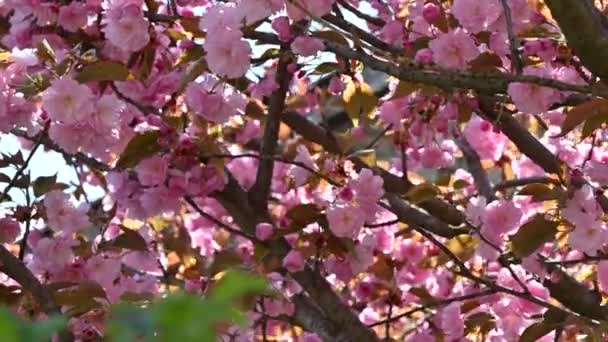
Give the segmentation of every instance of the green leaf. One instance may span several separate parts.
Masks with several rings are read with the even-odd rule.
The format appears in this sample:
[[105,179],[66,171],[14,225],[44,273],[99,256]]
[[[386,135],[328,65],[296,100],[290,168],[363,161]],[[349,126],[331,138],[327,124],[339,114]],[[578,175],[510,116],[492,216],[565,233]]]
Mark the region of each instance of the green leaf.
[[532,324],[525,329],[519,339],[519,342],[534,342],[538,340],[552,331],[559,327],[559,324],[554,324],[543,322],[538,322]]
[[346,87],[343,93],[343,98],[345,110],[352,119],[364,119],[371,116],[376,107],[378,100],[371,87],[366,82],[357,82],[351,81]]
[[123,233],[112,240],[106,243],[99,246],[100,249],[119,248],[136,251],[147,251],[148,249],[146,242],[141,235],[134,230],[125,227],[121,227]]
[[233,301],[243,296],[255,293],[262,293],[266,288],[266,283],[263,278],[242,272],[233,271],[229,271],[219,282],[209,297],[222,302]]
[[196,45],[190,48],[189,48],[182,52],[182,53],[178,58],[175,63],[175,67],[180,67],[186,64],[187,63],[193,62],[203,57],[204,53],[203,47]]
[[348,40],[341,34],[335,31],[330,30],[326,30],[324,31],[316,31],[311,33],[311,36],[324,40],[330,41],[336,43],[340,45],[349,46]]
[[563,191],[558,187],[550,186],[546,184],[537,183],[533,183],[526,186],[517,194],[523,196],[532,196],[532,202],[538,202],[558,199],[563,195]]
[[465,335],[473,333],[480,334],[484,336],[488,334],[492,330],[496,327],[496,321],[493,315],[489,313],[485,312],[479,312],[471,315],[466,318],[465,323]]
[[94,282],[89,282],[85,281],[74,286],[60,289],[52,294],[56,304],[60,305],[77,306],[90,303],[92,301],[96,298],[105,298],[106,296],[105,292],[101,286]]
[[321,211],[316,205],[312,204],[300,204],[293,207],[287,211],[286,216],[288,218],[295,224],[296,224],[302,228],[310,224],[315,222],[322,216]]
[[21,340],[19,332],[20,327],[24,324],[7,309],[3,307],[4,308],[0,308],[0,336],[2,336],[2,341],[11,342],[20,342]]
[[65,317],[59,316],[53,316],[49,318],[44,320],[38,321],[28,324],[29,326],[25,331],[23,341],[46,341],[50,340],[55,333],[63,329],[66,325],[66,321]]
[[362,161],[367,167],[372,168],[376,167],[377,165],[377,158],[376,151],[373,149],[366,149],[364,150],[359,150],[352,154],[352,156],[356,157]]
[[554,239],[557,230],[558,222],[546,220],[543,214],[537,214],[531,221],[523,225],[519,229],[514,235],[510,236],[511,248],[512,252],[521,259],[530,255],[545,243]]
[[418,204],[426,201],[436,197],[440,193],[438,188],[434,185],[430,183],[422,183],[417,185],[416,185],[409,189],[404,196],[410,203],[414,204]]
[[215,253],[212,265],[208,269],[209,275],[213,276],[227,269],[234,267],[243,263],[243,259],[235,252],[226,250],[223,250]]
[[56,55],[54,51],[46,39],[43,40],[43,41],[38,44],[36,50],[36,54],[38,58],[43,61],[47,61],[53,64],[57,63],[56,62]]
[[320,75],[329,73],[337,70],[341,67],[338,63],[332,62],[323,62],[325,63],[321,63],[315,67],[315,68],[311,73],[311,74],[316,75]]
[[268,48],[258,59],[261,61],[257,64],[261,64],[271,59],[278,58],[280,54],[280,50],[276,48]]
[[561,133],[556,137],[563,137],[579,125],[584,122],[593,118],[586,128],[582,138],[589,136],[591,132],[607,119],[608,111],[608,99],[595,99],[581,104],[568,111],[565,119],[561,127]]
[[502,61],[499,56],[492,52],[484,52],[476,58],[469,63],[472,71],[479,72],[486,72],[497,71],[502,65]]
[[29,187],[31,183],[30,175],[28,174],[24,175],[23,175],[16,180],[13,184],[14,184],[14,187],[18,188],[25,189]]
[[154,317],[147,311],[127,303],[122,303],[113,307],[111,311],[110,318],[108,322],[108,328],[107,332],[113,342],[128,342],[140,340],[148,341],[153,340],[154,336],[155,327]]
[[122,169],[134,167],[142,160],[147,158],[160,151],[160,145],[157,143],[160,135],[159,131],[154,130],[141,133],[131,139],[122,153],[116,165],[117,167]]
[[76,80],[82,83],[93,81],[125,81],[129,79],[133,79],[133,77],[126,66],[121,63],[106,61],[101,61],[85,66],[75,77]]
[[56,174],[52,176],[46,176],[38,177],[33,183],[33,189],[35,197],[39,197],[53,190],[62,190],[68,188],[68,185],[61,183],[57,183],[57,176]]

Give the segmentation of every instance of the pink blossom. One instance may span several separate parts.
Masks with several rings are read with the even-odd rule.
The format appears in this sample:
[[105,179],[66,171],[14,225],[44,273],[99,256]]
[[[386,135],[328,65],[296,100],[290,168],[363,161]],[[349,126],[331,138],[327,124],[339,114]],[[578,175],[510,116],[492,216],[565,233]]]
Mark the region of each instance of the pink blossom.
[[592,187],[588,185],[585,185],[574,192],[573,197],[566,202],[566,206],[562,212],[563,217],[578,227],[580,226],[584,227],[593,225],[594,222],[599,219],[601,213],[601,209],[595,198],[595,195]]
[[160,184],[164,182],[166,178],[168,169],[168,163],[166,159],[160,156],[154,156],[149,158],[145,159],[138,164],[135,169],[139,181],[142,185],[147,186],[155,186]]
[[74,240],[66,237],[52,238],[45,237],[38,240],[32,247],[32,252],[34,256],[32,267],[44,271],[51,271],[55,272],[69,264],[73,261],[74,255],[71,247],[74,245]]
[[329,222],[329,227],[335,236],[347,238],[356,238],[358,235],[365,222],[366,216],[364,212],[359,207],[353,206],[332,206],[327,211],[326,215]]
[[329,91],[334,94],[338,94],[344,90],[344,84],[340,77],[336,76],[334,76],[330,81],[328,88]]
[[58,20],[58,24],[68,31],[72,32],[76,32],[80,28],[87,24],[87,9],[85,4],[78,2],[71,2],[68,6],[60,6]]
[[146,189],[140,197],[139,201],[147,216],[153,216],[164,213],[169,213],[178,211],[179,205],[179,200],[166,186],[159,186]]
[[330,12],[335,1],[336,0],[308,0],[297,3],[297,5],[291,2],[286,1],[287,12],[290,18],[294,21],[299,21],[308,17],[307,13],[309,13],[316,17],[321,17]]
[[457,339],[463,336],[464,332],[464,321],[461,315],[461,303],[455,302],[450,304],[441,310],[440,317],[440,326],[442,331],[451,339]]
[[260,123],[258,120],[252,120],[247,122],[237,135],[236,139],[238,143],[245,145],[246,144],[253,139],[259,136],[261,132]]
[[420,163],[421,167],[426,168],[437,168],[448,167],[454,164],[454,151],[455,149],[452,142],[446,140],[440,145],[432,143],[420,149],[418,158]]
[[413,240],[409,239],[403,241],[399,247],[396,255],[400,260],[416,265],[421,261],[422,261],[425,256],[425,249],[423,244]]
[[298,340],[298,342],[322,342],[321,338],[319,338],[316,334],[308,332],[306,332],[300,336]]
[[288,17],[282,16],[273,20],[271,25],[273,29],[277,32],[279,39],[284,42],[290,41],[293,35]]
[[487,205],[487,201],[485,197],[481,196],[471,198],[469,203],[466,208],[465,213],[468,219],[473,225],[477,226],[481,226],[483,222],[483,218],[485,213],[485,209]]
[[482,218],[483,225],[482,227],[482,231],[486,231],[498,234],[506,233],[518,227],[519,227],[523,211],[514,205],[512,201],[503,200],[499,200],[491,203],[487,206]]
[[602,290],[606,293],[608,293],[608,261],[604,260],[598,263],[597,268],[597,279],[600,286]]
[[4,218],[0,218],[0,243],[11,243],[15,241],[21,232],[20,224],[15,220],[11,218],[6,217]]
[[62,78],[52,81],[51,85],[42,95],[42,105],[52,119],[69,124],[84,119],[92,113],[94,109],[94,97],[89,87],[80,84],[67,76],[62,77]]
[[85,267],[87,278],[92,280],[105,287],[111,285],[119,276],[121,272],[121,267],[122,265],[120,259],[99,254],[88,259]]
[[[211,34],[229,29],[232,30],[238,30],[241,26],[241,21],[243,18],[243,12],[232,3],[216,3],[207,9],[200,22],[200,29],[206,31]],[[266,11],[268,9],[258,9]]]
[[324,50],[324,44],[320,39],[311,37],[303,36],[298,36],[291,44],[291,48],[294,53],[303,56],[313,56],[319,51]]
[[433,56],[433,51],[428,48],[424,48],[417,51],[414,58],[415,61],[422,64],[428,64],[432,63],[434,59]]
[[442,67],[452,69],[462,69],[466,68],[467,64],[479,55],[479,51],[473,39],[461,29],[457,29],[440,35],[429,43],[429,48],[432,50],[435,63]]
[[112,1],[106,13],[106,25],[103,29],[106,39],[114,46],[125,51],[132,52],[138,51],[147,45],[150,40],[148,29],[149,22],[144,18],[141,6],[137,1]]
[[[508,87],[508,93],[511,98],[519,110],[526,113],[535,114],[547,111],[551,104],[558,101],[560,95],[558,91],[554,89],[540,86],[535,84],[525,83],[511,83]],[[523,69],[525,75],[538,76],[548,78],[550,78],[549,72],[543,68],[527,67]]]
[[585,173],[592,181],[597,182],[600,186],[604,186],[608,185],[608,160],[597,161],[595,160],[589,160],[585,168]]
[[303,256],[299,251],[295,250],[291,250],[283,259],[283,265],[289,272],[293,273],[298,272],[303,270],[305,266],[305,260]]
[[268,223],[260,223],[256,225],[256,237],[259,239],[263,241],[268,239],[273,235],[273,231],[274,229],[272,225]]
[[359,317],[360,321],[365,324],[368,325],[375,323],[380,320],[380,316],[377,311],[372,308],[368,307],[367,306],[364,310],[363,309],[359,315]]
[[54,230],[63,232],[66,234],[72,234],[90,226],[90,223],[87,215],[88,205],[84,203],[76,207],[72,204],[69,201],[70,196],[59,190],[54,190],[45,194],[44,203],[46,210],[47,223]]
[[218,30],[207,36],[204,46],[207,56],[206,60],[211,71],[219,76],[225,76],[229,78],[237,78],[245,75],[250,65],[250,60],[251,48],[247,42],[242,39],[242,32],[234,30]]
[[588,225],[578,225],[569,233],[568,244],[570,248],[580,251],[589,255],[596,255],[597,253],[607,241],[608,235],[608,230],[606,229],[606,225],[596,220]]
[[[307,148],[302,145],[298,145],[296,149],[297,153],[294,159],[295,162],[302,163],[310,169],[316,171],[320,170],[314,162]],[[305,185],[311,175],[310,171],[294,164],[289,170],[289,174],[294,178],[295,186],[300,186]]]
[[403,22],[398,20],[393,20],[385,24],[385,26],[381,29],[380,33],[380,37],[385,41],[390,44],[398,45],[402,45],[402,42],[405,36],[405,26]]
[[191,110],[210,121],[218,123],[224,123],[228,121],[231,116],[236,114],[236,109],[229,105],[229,104],[221,93],[209,92],[204,84],[197,83],[191,83],[186,90],[186,102]]
[[266,96],[270,96],[271,94],[279,89],[279,85],[276,82],[275,76],[271,74],[263,78],[259,83],[255,84],[251,87],[251,96],[256,99],[262,100]]
[[489,159],[495,161],[500,159],[508,143],[508,138],[500,132],[496,132],[491,123],[475,115],[466,125],[464,131],[464,135],[468,142],[476,151],[479,155],[481,159]]
[[452,13],[463,27],[472,33],[477,33],[483,31],[487,31],[488,27],[498,19],[503,14],[502,6],[498,0],[477,1],[475,0],[455,0],[453,5],[451,8]]
[[422,11],[422,15],[425,20],[429,23],[433,23],[440,18],[442,12],[440,7],[436,4],[432,2],[428,2],[423,6]]
[[358,178],[349,182],[350,187],[354,190],[355,195],[355,199],[361,208],[365,211],[368,218],[372,218],[377,210],[377,203],[384,195],[383,181],[381,177],[377,176],[369,169],[365,168],[359,173]]
[[406,99],[395,99],[397,100],[386,101],[380,106],[378,115],[383,122],[387,124],[391,124],[397,129],[401,127],[401,121],[409,112]]
[[266,18],[275,12],[279,11],[283,6],[283,0],[245,0],[240,3],[238,8],[240,12],[244,15],[247,23],[250,24]]

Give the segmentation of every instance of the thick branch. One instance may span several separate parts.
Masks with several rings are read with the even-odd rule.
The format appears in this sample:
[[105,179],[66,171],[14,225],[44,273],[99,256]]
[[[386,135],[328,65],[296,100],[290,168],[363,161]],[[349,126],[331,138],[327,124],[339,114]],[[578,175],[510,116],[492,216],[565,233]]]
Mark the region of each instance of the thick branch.
[[[378,341],[377,337],[373,331],[360,322],[358,318],[333,290],[328,282],[318,272],[306,267],[303,271],[291,274],[293,278],[299,283],[318,307],[323,310],[324,315],[314,318],[318,320],[329,319],[330,321],[317,322],[315,326],[333,326],[332,331],[338,332],[339,336],[333,336],[332,341],[339,337],[341,341]],[[273,222],[268,216],[267,210],[256,210],[249,203],[247,195],[232,176],[227,171],[228,183],[222,191],[215,193],[215,197],[232,216],[243,231],[251,235],[255,233],[255,227],[258,222]],[[269,241],[270,253],[281,258],[285,256],[290,249],[289,245],[284,238]]]
[[485,73],[473,73],[434,69],[425,69],[413,66],[402,65],[398,66],[390,62],[384,61],[372,56],[336,43],[325,41],[326,49],[341,57],[358,60],[370,67],[405,81],[433,85],[443,89],[472,89],[484,94],[506,93],[508,85],[513,82],[534,84],[564,91],[570,91],[580,93],[594,93],[599,96],[608,97],[608,91],[595,89],[589,87],[570,84],[546,78],[527,75],[516,75],[499,72]]
[[608,21],[603,15],[594,5],[594,0],[545,0],[545,3],[549,8],[553,17],[558,23],[570,46],[586,67],[596,75],[602,78],[608,77],[608,40]]
[[459,138],[455,139],[455,141],[462,152],[466,161],[469,170],[474,180],[478,192],[490,202],[494,200],[495,198],[494,192],[488,178],[487,172],[484,170],[479,156],[463,135]]
[[451,238],[460,234],[464,234],[468,232],[466,229],[460,229],[452,228],[444,222],[438,219],[408,205],[395,194],[390,193],[386,195],[390,205],[388,209],[394,213],[400,221],[409,224],[413,224],[433,234],[447,238]]
[[44,312],[50,315],[53,314],[61,314],[58,306],[54,302],[51,295],[47,290],[31,272],[24,263],[7,250],[4,246],[0,244],[0,270],[12,279],[16,281],[25,290],[31,293],[32,295],[42,308]]
[[[288,72],[287,67],[290,62],[290,58],[284,53],[279,60],[275,77],[279,88],[271,97],[269,103],[268,116],[265,123],[264,132],[261,149],[261,155],[274,155],[278,142],[278,136],[282,112],[284,111],[285,105],[285,101],[292,74]],[[265,159],[260,159],[258,167],[256,181],[250,190],[250,197],[255,207],[262,210],[266,210],[274,166],[274,160],[270,158]]]
[[495,111],[493,101],[487,98],[480,97],[480,104],[481,114],[487,118],[491,122],[497,125],[506,136],[516,145],[520,152],[524,154],[547,172],[560,175],[561,171],[562,162],[552,153],[535,137],[527,130],[522,127],[512,115],[508,113],[499,113]]

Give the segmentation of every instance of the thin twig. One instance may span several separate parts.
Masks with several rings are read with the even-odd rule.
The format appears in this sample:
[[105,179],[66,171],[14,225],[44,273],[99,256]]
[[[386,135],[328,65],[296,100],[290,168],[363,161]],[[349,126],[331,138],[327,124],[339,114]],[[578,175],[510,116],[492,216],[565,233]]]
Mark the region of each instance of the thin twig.
[[488,289],[483,291],[471,294],[454,297],[431,303],[421,306],[414,308],[403,313],[399,314],[387,319],[370,324],[369,327],[372,327],[385,324],[394,322],[406,317],[410,316],[417,312],[426,310],[432,308],[444,306],[456,302],[463,301],[482,297],[491,295],[497,292],[493,289]]
[[511,62],[512,70],[517,74],[521,74],[523,67],[523,63],[520,57],[518,50],[518,40],[514,32],[513,26],[513,22],[512,13],[510,8],[506,0],[501,0],[502,5],[505,16],[507,28],[508,37],[510,46]]
[[18,254],[19,260],[23,261],[24,260],[27,244],[28,239],[31,227],[31,209],[32,211],[31,202],[31,198],[30,194],[29,189],[26,189],[25,194],[26,200],[26,204],[28,208],[28,212],[26,217],[24,234],[20,244],[19,255]]
[[45,134],[46,129],[38,134],[39,136],[36,141],[28,156],[22,165],[21,165],[5,188],[0,196],[0,202],[7,196],[9,191],[14,187],[27,168],[29,164],[35,153],[42,144],[42,140]]
[[235,235],[243,237],[251,241],[260,242],[257,238],[246,233],[238,229],[232,227],[228,225],[209,214],[202,210],[194,200],[191,196],[185,196],[184,199],[198,214],[207,219],[226,231]]

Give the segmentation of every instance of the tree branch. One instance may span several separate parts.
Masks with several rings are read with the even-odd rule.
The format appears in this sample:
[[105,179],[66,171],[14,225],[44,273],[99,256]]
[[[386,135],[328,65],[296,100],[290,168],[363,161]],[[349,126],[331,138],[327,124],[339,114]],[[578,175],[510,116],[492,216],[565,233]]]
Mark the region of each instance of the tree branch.
[[490,184],[487,173],[483,167],[479,156],[463,135],[458,138],[455,138],[454,140],[463,154],[470,172],[473,178],[478,191],[484,197],[490,202],[496,198],[491,185]]
[[604,15],[596,8],[592,0],[544,0],[550,10],[553,17],[557,22],[568,43],[585,66],[593,73],[602,78],[608,77],[608,40],[608,21]]
[[[269,103],[268,116],[265,123],[264,132],[260,154],[263,155],[274,155],[278,144],[278,136],[282,113],[285,107],[285,101],[291,79],[291,73],[288,72],[287,67],[291,62],[291,58],[283,51],[279,59],[275,77],[277,83],[279,87],[271,97]],[[253,204],[258,209],[266,211],[274,166],[274,160],[270,158],[265,159],[260,159],[255,183],[251,188],[249,194]]]
[[461,234],[465,234],[469,232],[467,229],[453,228],[435,217],[424,213],[410,206],[395,194],[391,193],[385,195],[391,205],[384,208],[394,213],[400,221],[409,224],[413,224],[429,232],[442,237],[451,238]]
[[[360,322],[358,318],[333,290],[330,284],[316,271],[307,266],[303,271],[290,274],[309,295],[312,300],[325,315],[317,316],[314,320],[323,320],[325,316],[330,322],[316,322],[322,326],[333,326],[332,331],[338,332],[339,336],[332,336],[336,338],[340,337],[341,341],[378,341],[377,337],[373,331]],[[260,222],[273,222],[266,210],[258,210],[251,206],[246,193],[227,170],[228,182],[222,191],[216,192],[214,196],[230,214],[241,229],[249,234],[254,234],[256,224]],[[291,248],[284,238],[268,241],[270,253],[280,258],[284,257]]]
[[507,0],[500,0],[502,5],[506,21],[508,37],[510,46],[510,50],[512,69],[516,74],[521,74],[523,67],[523,63],[521,59],[518,51],[518,47],[519,43],[515,34],[513,30],[513,22],[512,13]]
[[608,91],[584,86],[570,84],[555,80],[536,76],[507,74],[502,72],[482,73],[472,73],[438,69],[424,69],[419,67],[404,65],[398,66],[390,62],[384,61],[375,57],[333,42],[325,41],[326,50],[330,51],[341,57],[358,60],[372,68],[405,81],[422,83],[436,86],[443,89],[472,89],[484,94],[493,95],[499,93],[506,93],[508,85],[516,82],[534,84],[559,90],[588,94],[593,94],[604,97],[608,97]]
[[48,291],[31,272],[24,263],[7,250],[4,245],[0,244],[0,270],[12,279],[16,281],[25,290],[31,293],[32,295],[42,308],[45,313],[49,315],[54,314],[61,314],[59,307],[54,302],[51,295]]

